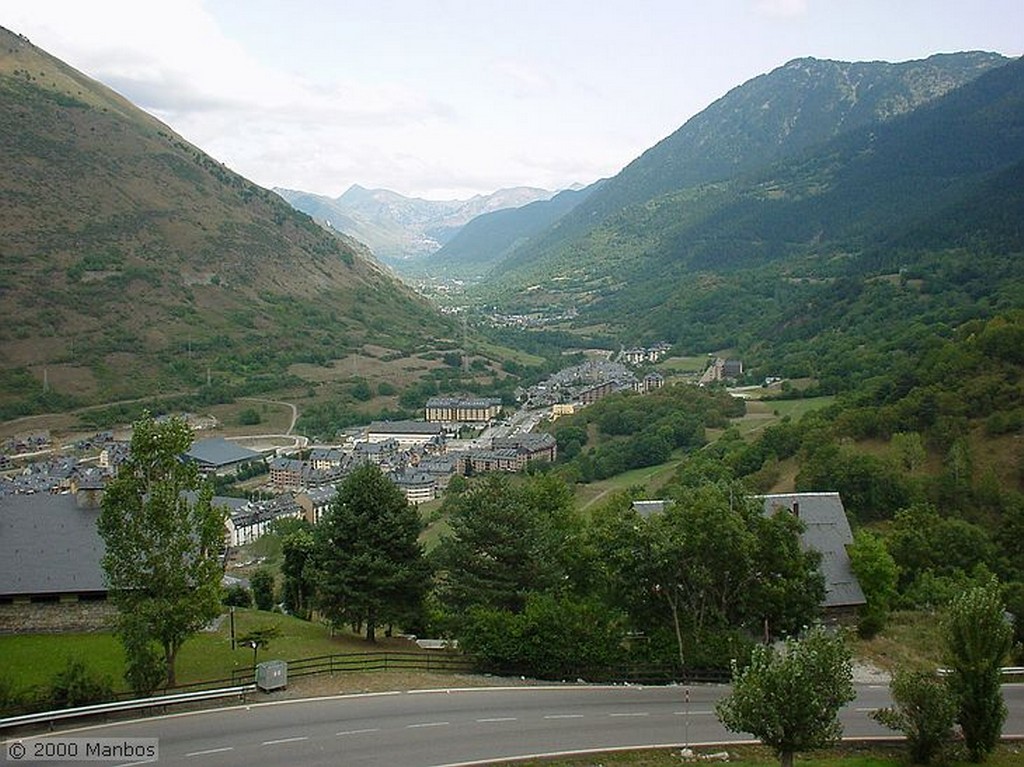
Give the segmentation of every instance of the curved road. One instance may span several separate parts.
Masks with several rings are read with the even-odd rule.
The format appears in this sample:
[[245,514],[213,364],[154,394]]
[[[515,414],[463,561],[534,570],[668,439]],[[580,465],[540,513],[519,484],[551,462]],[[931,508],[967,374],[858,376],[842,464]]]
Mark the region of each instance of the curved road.
[[298,418],[298,408],[294,403],[276,400],[267,399],[252,397],[238,397],[242,400],[285,406],[289,408],[291,412],[291,419],[290,424],[286,432],[286,436],[291,436]]
[[[261,703],[218,710],[175,715],[68,731],[62,736],[106,738],[159,737],[159,764],[195,767],[249,767],[253,765],[396,767],[450,767],[540,754],[742,740],[743,736],[727,732],[714,715],[714,703],[729,690],[721,686],[693,686],[687,691],[681,687],[563,687],[486,688],[375,694]],[[892,736],[891,732],[871,721],[866,712],[889,703],[888,690],[880,686],[859,686],[857,699],[841,713],[846,736]],[[1024,685],[1007,685],[1003,692],[1011,712],[1004,732],[1024,733]]]
[[257,442],[270,439],[291,439],[293,443],[291,450],[303,449],[309,445],[309,439],[305,436],[293,434],[298,417],[298,407],[293,403],[282,401],[250,397],[241,397],[238,399],[249,401],[285,406],[291,409],[291,419],[290,424],[285,434],[242,435],[228,438],[232,442]]

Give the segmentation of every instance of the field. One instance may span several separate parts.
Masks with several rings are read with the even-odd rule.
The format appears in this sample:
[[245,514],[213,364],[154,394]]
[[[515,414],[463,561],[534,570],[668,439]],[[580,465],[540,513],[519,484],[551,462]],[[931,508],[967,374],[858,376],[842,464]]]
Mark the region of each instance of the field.
[[682,451],[676,450],[669,461],[659,465],[632,470],[608,479],[576,485],[576,501],[578,507],[585,510],[603,501],[610,495],[636,485],[644,487],[648,493],[654,493],[671,478],[683,457]]

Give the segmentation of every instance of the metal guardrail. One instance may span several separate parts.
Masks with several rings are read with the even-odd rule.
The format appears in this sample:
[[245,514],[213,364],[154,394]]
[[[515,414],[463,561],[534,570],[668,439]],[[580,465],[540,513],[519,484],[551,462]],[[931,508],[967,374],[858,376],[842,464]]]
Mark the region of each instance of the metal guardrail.
[[[488,673],[503,676],[534,675],[532,671],[510,667],[487,667],[464,655],[446,651],[414,652],[382,652],[335,654],[287,661],[287,674],[290,679],[321,674],[397,671],[410,671],[448,673]],[[154,697],[117,701],[80,707],[32,713],[0,719],[0,732],[22,726],[53,723],[61,720],[152,708],[234,696],[241,697],[256,690],[255,669],[248,668],[235,671],[230,679],[202,681],[184,687],[203,685],[208,688]],[[591,683],[623,682],[657,684],[676,683],[727,683],[731,676],[728,671],[692,669],[681,671],[673,666],[653,665],[581,670],[560,675],[569,679],[584,678]],[[210,685],[231,685],[210,689]]]
[[35,724],[52,724],[57,721],[134,710],[138,710],[220,698],[233,697],[243,698],[246,694],[255,691],[255,685],[242,685],[234,687],[175,694],[162,696],[105,703],[73,708],[41,712],[0,719],[0,731]]
[[[1000,672],[1002,676],[1019,676],[1024,675],[1024,666],[1018,666],[1016,667],[1001,667]],[[952,669],[944,668],[940,668],[935,672],[940,676],[947,676],[953,673]]]
[[[289,679],[320,674],[396,671],[410,671],[448,673],[467,673],[477,670],[472,659],[454,653],[412,652],[366,652],[327,655],[308,658],[287,660]],[[235,672],[232,679],[236,684],[254,681],[253,669],[243,669]]]

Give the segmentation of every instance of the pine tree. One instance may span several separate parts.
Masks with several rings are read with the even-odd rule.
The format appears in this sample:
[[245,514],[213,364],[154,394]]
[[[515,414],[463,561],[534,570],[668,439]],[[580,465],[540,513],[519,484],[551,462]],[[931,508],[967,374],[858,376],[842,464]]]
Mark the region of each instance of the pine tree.
[[376,466],[366,465],[351,473],[339,488],[338,496],[317,527],[314,568],[317,606],[335,624],[347,622],[355,626],[365,626],[367,640],[375,642],[377,626],[404,621],[418,611],[429,584],[429,571],[418,537],[422,529],[422,522],[416,510],[408,504],[402,492]]

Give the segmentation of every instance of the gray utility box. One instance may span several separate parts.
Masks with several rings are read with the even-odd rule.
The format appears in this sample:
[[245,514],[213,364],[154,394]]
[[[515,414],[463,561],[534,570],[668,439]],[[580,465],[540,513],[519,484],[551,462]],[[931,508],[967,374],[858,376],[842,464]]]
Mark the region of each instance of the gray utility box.
[[259,663],[256,668],[256,674],[255,679],[257,688],[264,691],[269,691],[284,688],[287,684],[287,662],[278,660]]

